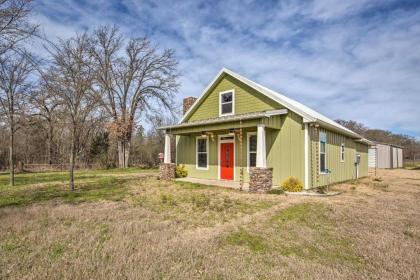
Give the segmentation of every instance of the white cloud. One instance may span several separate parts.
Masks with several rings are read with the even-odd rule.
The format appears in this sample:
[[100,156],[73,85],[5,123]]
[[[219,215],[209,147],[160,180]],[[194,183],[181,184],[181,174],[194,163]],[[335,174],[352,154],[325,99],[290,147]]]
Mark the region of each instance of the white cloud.
[[[240,4],[232,0],[216,3],[193,1],[163,1],[155,2],[127,0],[118,3],[126,7],[124,13],[120,12],[121,8],[112,1],[101,1],[96,4],[76,4],[69,0],[59,4],[51,1],[42,1],[36,12],[45,32],[51,36],[68,36],[76,31],[106,23],[120,24],[125,33],[135,36],[147,35],[164,47],[174,48],[177,52],[183,74],[179,99],[189,95],[197,96],[218,71],[225,66],[295,99],[332,118],[355,119],[372,127],[395,130],[420,136],[420,114],[417,107],[420,102],[420,83],[417,78],[420,71],[420,53],[416,48],[420,43],[420,9],[387,8],[391,1],[337,1],[327,0],[306,2],[302,1],[282,1],[278,4],[270,5],[264,2],[248,1]],[[371,15],[358,16],[370,11]]]

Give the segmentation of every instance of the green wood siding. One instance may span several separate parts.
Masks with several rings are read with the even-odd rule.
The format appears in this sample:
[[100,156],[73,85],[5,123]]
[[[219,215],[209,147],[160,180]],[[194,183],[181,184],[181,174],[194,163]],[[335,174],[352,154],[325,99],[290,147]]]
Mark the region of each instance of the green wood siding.
[[294,176],[298,178],[304,183],[304,129],[302,117],[292,112],[289,112],[280,130],[275,130],[273,129],[267,130],[266,142],[267,146],[267,164],[269,167],[273,167],[273,185],[279,186],[288,176]]
[[[304,130],[302,122],[302,118],[293,112],[289,112],[288,115],[275,117],[280,119],[272,122],[277,122],[282,123],[281,129],[276,129],[266,128],[266,137],[267,165],[273,168],[273,184],[278,185],[289,176],[296,176],[303,182],[304,180],[303,141]],[[228,130],[215,131],[213,139],[209,138],[209,170],[200,170],[196,169],[196,137],[200,135],[199,133],[193,133],[189,135],[177,135],[177,164],[185,164],[188,171],[188,176],[192,177],[210,179],[218,179],[218,135],[228,134]],[[243,136],[242,149],[237,135],[235,138],[235,180],[239,182],[240,176],[240,167],[244,166],[244,181],[249,182],[249,175],[247,169],[247,148],[248,132],[256,132],[257,128],[253,127],[243,128]],[[238,129],[238,123],[229,125]],[[208,132],[207,126],[200,129]]]
[[[359,170],[361,177],[367,176],[367,154],[368,146],[364,144],[358,143],[352,139],[340,134],[321,128],[310,127],[310,151],[311,159],[310,163],[311,175],[310,180],[312,188],[328,184],[328,176],[330,183],[335,183],[355,179],[356,175],[355,159],[358,152],[361,156],[361,162]],[[326,132],[327,136],[326,153],[327,168],[332,172],[329,175],[320,173],[319,152],[319,134],[321,131]],[[341,144],[345,143],[345,158],[343,163],[341,160]]]
[[211,88],[199,106],[197,106],[195,110],[186,121],[193,121],[219,117],[219,93],[225,91],[233,89],[235,90],[235,114],[239,114],[263,111],[277,109],[283,109],[283,107],[274,101],[239,81],[231,76],[225,75],[222,79]]

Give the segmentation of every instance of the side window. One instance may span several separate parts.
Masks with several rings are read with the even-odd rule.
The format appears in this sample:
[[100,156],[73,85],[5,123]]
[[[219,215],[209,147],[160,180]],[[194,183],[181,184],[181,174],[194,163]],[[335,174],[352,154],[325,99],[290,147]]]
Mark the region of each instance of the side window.
[[207,169],[208,167],[208,139],[206,138],[197,138],[196,143],[197,147],[196,152],[196,167],[199,169]]
[[234,114],[234,92],[232,89],[231,91],[221,92],[220,95],[220,107],[219,112],[221,116],[223,115],[227,115]]
[[248,142],[247,140],[248,148],[248,168],[251,167],[255,167],[256,165],[256,161],[257,143],[257,137],[256,133],[249,133],[248,136]]
[[327,136],[325,132],[320,132],[319,138],[320,158],[320,172],[322,173],[326,173],[327,169],[326,156],[326,150]]

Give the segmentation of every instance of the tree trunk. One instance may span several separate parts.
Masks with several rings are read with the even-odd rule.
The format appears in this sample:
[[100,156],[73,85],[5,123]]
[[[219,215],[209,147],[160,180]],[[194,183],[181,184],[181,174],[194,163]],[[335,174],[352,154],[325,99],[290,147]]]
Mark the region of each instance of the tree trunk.
[[9,159],[10,177],[10,185],[13,186],[14,186],[14,144],[14,123],[13,116],[10,116],[10,127],[9,152]]
[[47,146],[48,151],[47,152],[47,160],[49,165],[53,164],[52,163],[52,142],[53,128],[51,123],[49,123],[48,139]]
[[74,167],[75,163],[76,145],[76,131],[75,125],[73,128],[71,140],[70,160],[69,172],[70,178],[70,187],[71,191],[74,191],[75,187],[74,186]]
[[119,140],[118,143],[118,167],[121,168],[126,168],[128,167],[128,163],[130,151],[130,142],[126,140]]

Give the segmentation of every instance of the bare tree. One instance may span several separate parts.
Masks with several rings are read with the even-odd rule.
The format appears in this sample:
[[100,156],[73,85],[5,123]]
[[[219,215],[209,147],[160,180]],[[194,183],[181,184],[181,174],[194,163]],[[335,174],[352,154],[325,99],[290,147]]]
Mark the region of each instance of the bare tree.
[[74,171],[76,152],[78,145],[78,141],[80,141],[81,129],[84,123],[90,121],[92,114],[95,109],[99,99],[98,99],[93,90],[93,83],[95,76],[94,69],[90,66],[92,62],[90,51],[91,44],[87,35],[83,34],[61,42],[50,52],[53,58],[53,65],[50,70],[48,78],[50,90],[53,92],[57,104],[64,108],[67,114],[65,117],[69,122],[69,127],[71,131],[70,158],[69,175],[70,173],[70,188],[74,191]]
[[40,120],[41,124],[41,127],[45,133],[46,137],[47,151],[47,160],[48,164],[52,165],[53,144],[54,130],[56,119],[56,110],[58,106],[58,102],[55,102],[54,95],[50,88],[44,83],[32,96],[30,100],[31,104],[33,108],[32,117]]
[[39,26],[31,24],[28,20],[31,10],[30,3],[32,2],[29,0],[0,0],[0,55],[2,55],[6,52],[12,49],[16,49],[18,43],[36,34]]
[[130,144],[135,124],[139,117],[148,111],[159,107],[160,111],[173,108],[173,97],[179,86],[177,82],[178,75],[177,68],[177,62],[172,49],[166,49],[161,52],[146,38],[134,38],[127,40],[121,35],[117,27],[104,26],[97,29],[94,34],[94,46],[92,50],[97,72],[96,78],[99,90],[102,96],[102,103],[112,120],[111,130],[117,138],[119,167],[124,168],[128,166]]
[[10,185],[14,186],[14,136],[17,128],[16,123],[17,118],[23,114],[23,109],[28,92],[29,92],[30,86],[28,79],[30,74],[33,69],[31,63],[29,63],[28,56],[27,54],[19,54],[15,53],[15,54],[6,58],[2,59],[0,66],[0,113],[4,114],[9,130],[9,155],[10,177]]

